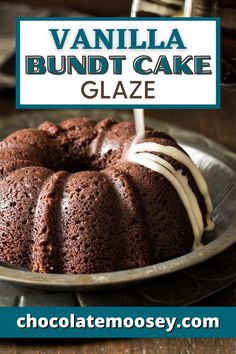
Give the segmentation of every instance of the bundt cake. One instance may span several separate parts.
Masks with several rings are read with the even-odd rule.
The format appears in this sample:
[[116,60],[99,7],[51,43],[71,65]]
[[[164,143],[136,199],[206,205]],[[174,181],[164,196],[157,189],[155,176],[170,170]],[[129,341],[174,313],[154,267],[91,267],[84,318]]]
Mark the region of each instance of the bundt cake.
[[212,229],[213,225],[211,218],[212,206],[206,183],[199,171],[188,156],[173,138],[162,132],[147,127],[143,139],[134,141],[135,130],[133,122],[116,123],[112,118],[107,118],[98,123],[86,118],[68,119],[58,125],[48,121],[40,125],[38,129],[25,129],[12,133],[0,143],[0,261],[8,264],[35,272],[52,273],[90,273],[105,272],[142,267],[183,255],[200,245],[203,231]]

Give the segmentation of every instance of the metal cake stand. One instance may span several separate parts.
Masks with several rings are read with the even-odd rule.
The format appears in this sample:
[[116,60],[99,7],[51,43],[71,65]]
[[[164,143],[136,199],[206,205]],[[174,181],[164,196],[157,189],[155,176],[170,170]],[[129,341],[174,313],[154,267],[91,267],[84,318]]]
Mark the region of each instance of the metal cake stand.
[[[2,264],[0,268],[0,306],[123,306],[167,306],[190,305],[208,296],[234,282],[236,277],[236,158],[234,154],[218,144],[200,135],[157,120],[147,118],[147,123],[155,128],[163,130],[175,137],[180,144],[184,147],[201,170],[208,183],[214,206],[214,218],[216,225],[214,232],[204,236],[205,247],[176,259],[146,267],[132,270],[99,274],[85,275],[40,274],[14,269]],[[119,117],[119,120],[132,119],[132,115],[118,111],[47,111],[19,113],[0,121],[0,139],[15,130],[27,127],[35,127],[43,121],[48,119],[58,122],[64,119],[75,116],[86,116],[100,119],[109,116]]]

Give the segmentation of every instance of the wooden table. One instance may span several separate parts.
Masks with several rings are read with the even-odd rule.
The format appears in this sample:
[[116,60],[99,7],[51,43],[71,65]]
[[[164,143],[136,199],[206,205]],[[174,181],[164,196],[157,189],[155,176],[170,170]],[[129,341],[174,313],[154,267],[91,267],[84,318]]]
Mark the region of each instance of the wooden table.
[[[224,353],[236,353],[236,340],[232,339],[134,339],[126,340],[122,339],[116,340],[81,340],[2,340],[0,344],[0,353],[36,353],[61,353],[100,353],[104,354],[109,353],[138,353],[178,354],[187,353],[193,354]],[[236,91],[222,90],[222,108],[218,110],[148,110],[146,114],[184,127],[200,133],[216,141],[225,145],[236,152]],[[236,285],[233,284],[220,292],[198,303],[199,306],[236,306]],[[14,91],[5,91],[0,93],[0,117],[5,117],[5,120],[11,114],[15,114]]]

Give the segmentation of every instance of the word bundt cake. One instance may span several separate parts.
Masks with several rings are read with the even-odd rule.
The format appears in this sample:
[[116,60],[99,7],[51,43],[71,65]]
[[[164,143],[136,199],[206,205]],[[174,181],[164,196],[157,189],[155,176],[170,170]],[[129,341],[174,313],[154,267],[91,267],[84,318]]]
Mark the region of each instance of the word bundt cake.
[[214,228],[211,219],[212,205],[206,184],[200,172],[182,149],[173,138],[162,132],[146,128],[144,138],[135,141],[135,127],[131,122],[116,123],[113,119],[107,118],[98,123],[85,118],[66,120],[59,125],[49,122],[42,123],[38,129],[24,129],[11,134],[0,143],[0,261],[35,272],[52,273],[93,273],[114,271],[146,266],[186,254],[200,245],[203,231]]

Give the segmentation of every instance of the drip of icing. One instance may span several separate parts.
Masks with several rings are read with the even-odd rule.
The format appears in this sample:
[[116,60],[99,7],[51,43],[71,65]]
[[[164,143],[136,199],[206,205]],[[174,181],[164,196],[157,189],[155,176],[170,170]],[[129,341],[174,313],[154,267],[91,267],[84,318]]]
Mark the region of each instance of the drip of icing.
[[193,250],[201,246],[201,239],[204,229],[203,217],[196,197],[188,183],[188,178],[182,174],[182,170],[175,170],[173,166],[163,158],[152,153],[154,152],[168,155],[188,168],[192,175],[200,192],[204,199],[207,211],[206,219],[207,225],[205,229],[207,231],[214,229],[214,224],[211,219],[211,216],[213,208],[209,194],[207,185],[199,169],[194,164],[192,160],[187,155],[177,148],[172,146],[166,146],[152,142],[137,143],[139,140],[145,137],[144,110],[136,109],[134,113],[136,132],[136,136],[129,149],[126,156],[129,161],[142,165],[161,174],[174,186],[186,210],[192,226],[194,237]]
[[[181,195],[181,199],[183,199],[181,194],[185,193],[187,198],[188,198],[191,209],[195,211],[195,213],[192,213],[196,222],[200,234],[203,234],[202,233],[204,229],[204,225],[202,215],[196,196],[193,192],[189,185],[188,180],[188,178],[182,174],[182,170],[175,170],[173,166],[163,158],[160,157],[149,153],[138,153],[136,156],[140,158],[147,159],[157,164],[162,166],[168,170],[180,184],[182,188],[180,189],[179,187],[179,191],[178,194]],[[188,214],[191,210],[187,210]]]
[[133,110],[134,114],[134,118],[136,131],[136,136],[135,141],[144,137],[145,135],[145,125],[144,114],[144,110],[142,109],[135,109]]
[[177,148],[172,146],[166,146],[159,144],[151,142],[147,142],[143,143],[137,144],[131,146],[131,154],[148,151],[153,152],[162,153],[171,156],[172,158],[186,166],[191,173],[198,187],[200,192],[204,198],[207,210],[206,220],[207,224],[206,230],[209,231],[214,228],[214,224],[211,220],[211,216],[213,208],[211,200],[209,194],[207,185],[200,171],[194,164],[192,160],[183,152]]
[[[140,154],[130,156],[129,161],[137,163],[163,175],[173,186],[176,190],[186,210],[190,220],[192,227],[194,236],[194,240],[193,249],[195,249],[201,245],[201,237],[203,230],[203,224],[199,223],[199,219],[196,217],[189,198],[183,186],[180,182],[165,166],[154,161],[153,157],[157,157],[156,156],[148,153],[144,155],[140,153]],[[200,219],[201,221],[202,217],[201,215]]]

